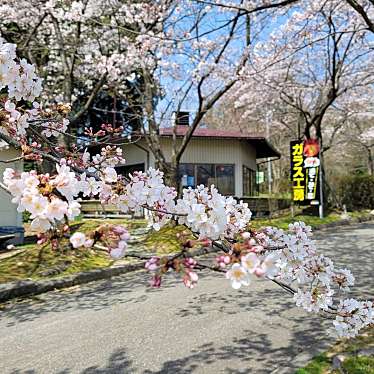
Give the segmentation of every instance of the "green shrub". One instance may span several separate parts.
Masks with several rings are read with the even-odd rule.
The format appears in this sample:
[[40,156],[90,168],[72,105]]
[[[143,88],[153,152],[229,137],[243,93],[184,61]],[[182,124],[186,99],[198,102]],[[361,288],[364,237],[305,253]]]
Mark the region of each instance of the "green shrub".
[[346,360],[343,364],[343,368],[344,368],[346,373],[357,374],[374,374],[374,356],[369,356],[371,357],[351,357]]
[[348,210],[352,211],[358,209],[374,209],[374,176],[364,175],[357,175],[353,176],[348,176],[341,178],[338,185],[338,189],[337,194],[341,204],[345,204]]

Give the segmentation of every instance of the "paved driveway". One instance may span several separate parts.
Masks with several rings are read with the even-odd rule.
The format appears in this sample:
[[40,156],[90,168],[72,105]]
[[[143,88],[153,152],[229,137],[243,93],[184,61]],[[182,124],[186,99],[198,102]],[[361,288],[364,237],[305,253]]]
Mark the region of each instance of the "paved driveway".
[[[292,373],[309,359],[311,354],[319,352],[330,340],[325,332],[332,322],[310,315],[295,307],[283,291],[268,281],[255,281],[251,287],[235,291],[221,275],[204,274],[196,289],[188,290],[170,275],[164,288],[156,290],[147,287],[147,277],[142,271],[130,275],[126,275],[59,292],[51,292],[34,299],[6,306],[0,313],[0,373],[44,374],[96,373],[139,373],[143,374],[170,373]],[[320,248],[340,265],[349,265],[357,279],[356,295],[373,298],[374,282],[372,275],[374,260],[374,222],[356,226],[318,232]]]

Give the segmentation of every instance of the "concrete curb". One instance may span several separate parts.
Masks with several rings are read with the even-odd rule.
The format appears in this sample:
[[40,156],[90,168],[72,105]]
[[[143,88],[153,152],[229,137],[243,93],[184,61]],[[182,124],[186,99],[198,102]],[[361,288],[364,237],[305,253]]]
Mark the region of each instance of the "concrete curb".
[[317,231],[322,230],[327,228],[331,228],[335,227],[353,225],[351,224],[356,224],[369,221],[374,220],[374,215],[370,214],[367,214],[367,215],[355,218],[348,219],[344,219],[334,222],[319,225],[314,228],[313,227],[313,231]]
[[[5,283],[0,285],[0,303],[8,301],[15,298],[41,294],[50,291],[87,283],[98,280],[106,279],[123,274],[144,269],[146,261],[140,261],[133,264],[120,265],[107,268],[93,270],[84,272],[80,272],[73,275],[53,279],[36,281],[30,280],[25,280]],[[202,248],[193,252],[193,256],[199,256],[218,251],[214,248]],[[168,256],[164,256],[170,258],[172,255]]]
[[[30,280],[11,282],[0,284],[0,303],[5,302],[14,298],[40,294],[58,289],[66,288],[81,284],[83,284],[98,280],[106,279],[123,274],[144,269],[145,261],[141,261],[136,263],[116,266],[84,272],[82,272],[69,276],[47,280],[34,281]],[[323,229],[360,223],[374,220],[374,215],[367,214],[369,215],[351,219],[346,219],[330,223],[318,225],[313,231],[317,231]],[[214,248],[201,248],[192,253],[193,256],[199,256],[211,253],[217,252],[218,250]],[[172,256],[164,256],[168,257]]]

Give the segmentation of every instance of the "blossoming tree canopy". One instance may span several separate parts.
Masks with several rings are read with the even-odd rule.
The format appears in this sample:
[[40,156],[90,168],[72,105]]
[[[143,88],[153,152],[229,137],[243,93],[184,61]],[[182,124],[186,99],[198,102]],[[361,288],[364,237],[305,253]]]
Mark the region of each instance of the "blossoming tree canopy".
[[68,125],[66,118],[69,108],[61,104],[44,110],[41,105],[34,101],[41,91],[41,80],[36,76],[34,67],[23,60],[18,60],[16,56],[16,46],[0,40],[0,81],[3,98],[0,103],[0,136],[5,146],[21,149],[23,159],[41,160],[47,159],[56,163],[56,170],[50,174],[39,174],[35,171],[19,172],[9,168],[5,170],[1,187],[10,194],[19,211],[29,211],[32,220],[31,227],[39,233],[39,244],[50,242],[53,248],[59,249],[62,238],[68,237],[72,248],[105,248],[114,259],[126,256],[126,247],[129,234],[122,225],[102,225],[90,233],[76,232],[70,236],[69,222],[80,214],[79,195],[100,199],[103,204],[115,204],[122,212],[130,212],[141,207],[149,211],[150,224],[157,230],[171,220],[190,229],[195,235],[195,242],[204,246],[211,245],[221,252],[211,266],[199,263],[190,250],[194,243],[190,240],[184,243],[180,252],[170,258],[150,257],[145,265],[147,270],[153,274],[152,281],[153,286],[159,287],[165,274],[170,270],[180,273],[184,284],[191,289],[198,283],[198,271],[205,269],[225,274],[234,289],[249,285],[257,278],[265,278],[277,284],[293,296],[295,304],[310,312],[318,312],[336,316],[334,323],[338,336],[355,336],[360,329],[373,323],[373,310],[371,302],[339,298],[340,292],[344,293],[353,285],[354,279],[349,270],[336,268],[331,259],[318,252],[311,236],[311,228],[300,222],[290,225],[288,232],[270,227],[260,231],[250,229],[251,212],[246,204],[220,194],[215,187],[199,186],[195,189],[184,189],[182,197],[178,198],[175,189],[164,184],[162,172],[150,168],[145,172],[135,172],[127,179],[117,174],[113,166],[123,161],[121,149],[111,146],[102,147],[100,154],[92,155],[84,150],[75,149],[69,153],[54,146],[53,139],[65,131]]
[[[43,1],[33,0],[29,1],[5,0],[0,4],[0,16],[3,34],[17,40],[22,53],[29,56],[37,65],[40,74],[45,80],[45,95],[56,96],[67,102],[71,102],[81,93],[75,82],[79,81],[89,87],[94,86],[96,77],[102,77],[107,84],[119,83],[143,63],[150,69],[154,63],[149,53],[154,53],[162,34],[162,23],[168,11],[170,1],[150,2],[131,2],[99,0],[75,1],[68,2],[56,0]],[[40,54],[41,49],[48,52],[48,59]],[[15,29],[12,25],[18,25]],[[16,29],[21,30],[17,34]]]
[[[230,91],[231,101],[237,108],[243,108],[245,118],[264,118],[273,112],[272,122],[287,128],[290,122],[290,113],[294,113],[294,121],[302,124],[302,129],[306,137],[310,139],[312,128],[316,129],[317,136],[322,138],[322,130],[330,124],[329,113],[344,111],[354,102],[359,103],[366,98],[370,98],[373,85],[372,75],[374,71],[372,41],[372,33],[368,32],[364,19],[352,9],[348,1],[331,1],[321,4],[316,1],[297,2],[294,9],[280,26],[273,29],[268,38],[256,44],[253,63],[246,66],[243,78],[233,91]],[[373,5],[368,2],[364,5],[372,15]]]

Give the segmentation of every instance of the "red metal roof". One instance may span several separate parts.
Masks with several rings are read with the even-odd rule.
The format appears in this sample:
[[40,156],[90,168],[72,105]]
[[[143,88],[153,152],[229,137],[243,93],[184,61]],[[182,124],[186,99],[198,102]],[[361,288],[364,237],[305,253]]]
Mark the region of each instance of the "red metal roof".
[[[234,138],[249,139],[253,139],[264,138],[264,136],[245,133],[239,131],[231,130],[225,130],[205,128],[196,128],[193,134],[193,137],[202,137],[225,138]],[[169,127],[167,128],[160,128],[160,136],[172,136],[175,128]],[[177,126],[176,129],[177,136],[181,136],[185,135],[189,127],[187,126]]]
[[[222,130],[206,128],[197,128],[193,134],[193,138],[199,137],[204,138],[208,137],[218,139],[234,139],[243,140],[247,141],[255,147],[256,149],[257,158],[274,157],[280,158],[280,154],[267,140],[263,135],[243,133],[239,131],[231,130]],[[161,136],[170,137],[173,135],[174,128],[169,127],[167,128],[160,128],[159,131]],[[184,136],[188,130],[188,126],[177,126],[176,131],[177,136]]]

